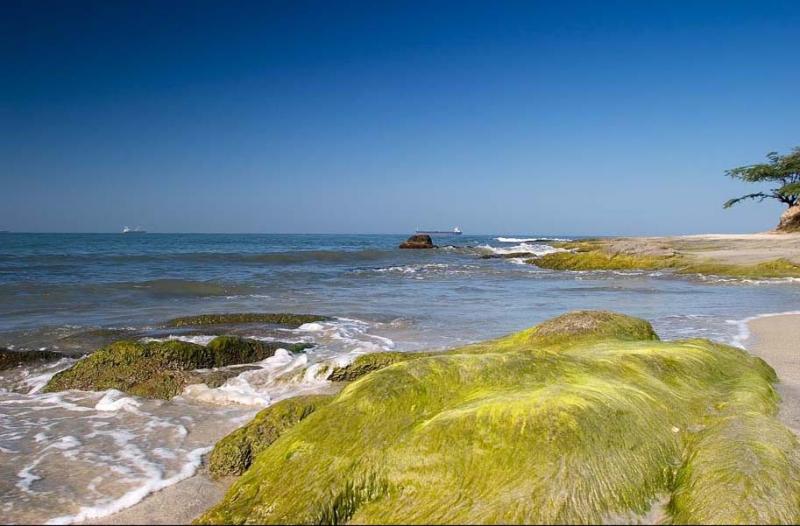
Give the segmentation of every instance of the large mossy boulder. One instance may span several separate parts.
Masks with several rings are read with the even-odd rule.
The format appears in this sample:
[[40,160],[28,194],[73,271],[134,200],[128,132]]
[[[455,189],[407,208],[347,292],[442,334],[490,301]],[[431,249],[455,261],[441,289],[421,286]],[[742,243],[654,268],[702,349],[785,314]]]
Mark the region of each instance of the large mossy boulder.
[[216,444],[210,456],[208,465],[209,471],[215,478],[241,475],[249,468],[253,459],[288,429],[302,420],[319,408],[330,402],[332,395],[306,395],[283,400],[259,412],[251,422],[229,434]]
[[170,327],[185,327],[194,326],[248,324],[256,323],[276,325],[280,325],[295,328],[307,323],[329,320],[331,318],[325,316],[305,314],[275,313],[225,313],[223,314],[206,314],[176,318],[169,320],[166,325]]
[[115,389],[141,397],[168,399],[182,392],[186,384],[203,382],[202,377],[195,370],[258,362],[272,356],[279,347],[296,353],[305,348],[308,344],[289,344],[278,342],[265,342],[232,336],[220,336],[211,341],[207,346],[176,340],[144,342],[130,341],[120,341],[98,350],[66,370],[56,374],[44,388],[45,393],[70,389],[89,390]]
[[766,363],[739,349],[703,340],[659,341],[645,321],[608,313],[582,312],[548,321],[535,328],[492,341],[388,365],[364,375],[344,388],[334,399],[283,433],[254,459],[252,466],[232,485],[223,501],[199,518],[198,523],[356,523],[587,523],[639,521],[659,510],[665,523],[794,523],[800,520],[800,453],[796,437],[775,418],[778,399],[773,387],[775,373]]
[[0,348],[0,370],[6,370],[21,365],[28,365],[38,363],[43,363],[49,361],[54,361],[64,356],[59,353],[53,351],[41,350],[26,350],[18,351],[4,348]]

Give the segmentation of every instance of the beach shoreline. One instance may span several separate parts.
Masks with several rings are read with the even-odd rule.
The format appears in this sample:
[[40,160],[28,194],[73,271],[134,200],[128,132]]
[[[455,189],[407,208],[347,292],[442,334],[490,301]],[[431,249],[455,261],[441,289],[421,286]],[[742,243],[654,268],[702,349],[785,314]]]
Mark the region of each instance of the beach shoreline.
[[[763,359],[774,368],[778,376],[777,390],[781,398],[778,418],[796,434],[800,435],[800,342],[800,313],[777,313],[757,316],[739,321],[742,325],[742,333],[737,343],[743,345],[750,353]],[[135,505],[114,514],[84,522],[80,524],[189,524],[209,508],[221,500],[229,487],[236,479],[232,477],[216,481],[211,479],[206,469],[201,468],[196,474],[178,483],[153,493]]]
[[780,420],[796,434],[800,436],[800,313],[788,313],[761,316],[750,319],[747,324],[750,334],[746,342],[748,350],[753,354],[763,359],[774,368],[778,376],[777,390],[781,398],[779,413]]

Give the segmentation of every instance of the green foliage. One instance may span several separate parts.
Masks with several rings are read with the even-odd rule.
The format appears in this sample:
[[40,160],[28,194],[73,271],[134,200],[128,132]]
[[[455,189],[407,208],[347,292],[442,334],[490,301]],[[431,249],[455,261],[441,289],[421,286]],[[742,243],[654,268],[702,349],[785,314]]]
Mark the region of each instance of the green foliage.
[[176,318],[168,321],[167,325],[173,327],[181,327],[201,325],[208,325],[258,323],[283,325],[291,327],[297,327],[306,323],[329,320],[331,318],[323,316],[304,314],[274,313],[227,313],[225,314],[206,314]]
[[724,203],[724,208],[728,208],[741,201],[751,199],[762,201],[766,199],[776,199],[789,206],[797,204],[800,197],[800,147],[796,147],[787,155],[780,155],[776,152],[771,152],[766,156],[770,162],[739,167],[727,171],[725,175],[747,182],[757,183],[762,182],[773,183],[777,185],[766,193],[760,192],[745,195],[738,198],[731,199]]
[[209,470],[213,477],[238,476],[248,469],[253,459],[262,451],[276,440],[283,432],[305,418],[318,408],[325,405],[332,399],[332,395],[309,395],[296,397],[281,401],[259,412],[251,422],[229,434],[216,444],[209,458]]
[[53,376],[43,390],[50,392],[70,389],[89,390],[115,389],[142,397],[168,399],[180,393],[187,384],[203,382],[203,375],[199,375],[192,370],[256,362],[272,356],[279,347],[297,352],[307,346],[303,344],[287,344],[279,342],[264,342],[231,336],[219,336],[206,346],[175,340],[149,342],[119,341],[98,350],[75,364],[70,368]]
[[671,497],[665,512],[671,522],[797,522],[800,518],[798,441],[774,418],[778,398],[771,384],[777,379],[771,368],[742,350],[701,340],[659,342],[646,322],[610,313],[583,312],[554,319],[535,328],[493,341],[389,365],[351,382],[332,401],[289,429],[259,454],[248,471],[231,487],[223,501],[198,519],[198,523],[385,523],[596,523],[622,516],[642,516],[665,494]]

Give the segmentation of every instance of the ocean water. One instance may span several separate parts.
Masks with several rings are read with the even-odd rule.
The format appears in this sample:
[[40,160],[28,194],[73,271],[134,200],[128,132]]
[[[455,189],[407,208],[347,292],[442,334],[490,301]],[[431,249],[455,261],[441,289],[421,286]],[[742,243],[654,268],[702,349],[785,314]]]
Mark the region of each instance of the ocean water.
[[[321,364],[346,362],[361,353],[445,348],[517,331],[572,309],[609,309],[647,318],[663,338],[706,337],[735,344],[745,341],[741,321],[752,316],[800,309],[800,283],[790,280],[743,281],[706,276],[675,276],[668,272],[565,272],[544,270],[517,260],[485,257],[520,252],[542,254],[555,250],[548,242],[565,236],[504,234],[436,238],[441,250],[397,250],[401,235],[356,235],[0,234],[0,345],[14,349],[44,348],[61,351],[65,358],[43,366],[18,368],[0,373],[0,509],[5,522],[72,522],[109,514],[138,502],[149,493],[192,475],[214,442],[271,403],[298,393],[330,390]],[[39,392],[51,375],[107,342],[119,338],[150,339],[177,338],[204,343],[214,336],[199,330],[169,330],[162,325],[169,318],[191,314],[245,311],[319,313],[334,319],[290,330],[267,326],[230,327],[230,332],[268,340],[316,343],[316,347],[301,355],[280,352],[215,389],[195,385],[171,402],[144,400],[113,391],[43,394]]]

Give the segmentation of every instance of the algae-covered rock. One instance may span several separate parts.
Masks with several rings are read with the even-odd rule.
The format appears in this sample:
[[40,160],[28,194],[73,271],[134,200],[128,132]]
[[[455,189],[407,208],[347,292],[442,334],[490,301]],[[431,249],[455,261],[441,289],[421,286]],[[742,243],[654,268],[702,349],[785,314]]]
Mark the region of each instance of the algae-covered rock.
[[659,340],[650,323],[644,320],[608,311],[574,311],[546,321],[536,326],[528,333],[533,341],[558,341],[588,337],[599,340],[604,337],[622,340]]
[[800,518],[800,464],[797,439],[776,420],[775,371],[743,350],[702,340],[659,342],[646,322],[610,313],[582,312],[552,320],[532,329],[488,342],[392,364],[365,374],[342,390],[334,399],[283,433],[259,455],[218,504],[197,520],[201,523],[598,523],[618,517],[643,516],[667,494],[667,522],[797,522]]
[[278,342],[265,342],[230,336],[222,336],[214,339],[206,346],[175,340],[146,342],[120,341],[98,350],[66,370],[58,373],[45,385],[44,392],[50,392],[70,389],[89,390],[115,389],[141,397],[168,399],[182,392],[184,387],[201,379],[194,370],[256,362],[272,356],[279,347],[296,352],[305,348],[307,344],[289,344]]
[[216,478],[241,474],[251,465],[252,459],[278,438],[286,430],[305,418],[320,407],[328,403],[333,397],[329,395],[306,395],[283,400],[259,412],[253,420],[246,425],[229,434],[216,444],[209,458],[209,472]]
[[282,325],[294,328],[307,323],[330,320],[326,316],[303,314],[275,313],[226,313],[224,314],[206,314],[176,318],[168,321],[167,325],[173,327],[181,327],[201,325],[210,325],[258,323],[269,324]]
[[0,370],[6,370],[24,364],[28,364],[56,360],[63,356],[55,351],[39,350],[29,350],[17,351],[4,348],[0,348]]
[[331,381],[339,382],[352,381],[357,379],[373,371],[386,367],[395,363],[406,361],[428,355],[427,353],[382,352],[362,355],[357,357],[354,361],[347,365],[342,367],[335,367],[328,378]]

